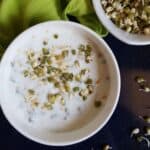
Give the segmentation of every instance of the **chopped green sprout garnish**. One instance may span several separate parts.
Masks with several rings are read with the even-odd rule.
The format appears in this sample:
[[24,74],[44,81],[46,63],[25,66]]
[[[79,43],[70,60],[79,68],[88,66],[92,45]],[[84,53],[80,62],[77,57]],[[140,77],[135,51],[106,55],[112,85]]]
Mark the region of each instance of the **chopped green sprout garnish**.
[[42,48],[42,51],[44,55],[48,55],[49,54],[49,50],[46,48]]
[[82,97],[83,101],[87,100],[87,96],[84,96]]
[[[77,96],[79,95],[81,100],[85,101],[88,97],[93,91],[93,81],[90,77],[88,73],[88,65],[87,67],[80,70],[76,70],[79,72],[72,72],[71,66],[72,67],[76,66],[74,67],[80,68],[80,62],[78,57],[73,55],[77,54],[84,57],[84,62],[83,66],[86,65],[85,60],[88,60],[90,64],[92,47],[88,44],[82,44],[76,49],[72,49],[69,45],[65,46],[56,47],[58,51],[55,51],[55,45],[50,51],[48,47],[48,43],[47,41],[43,41],[43,49],[42,47],[40,51],[35,54],[32,50],[27,51],[26,55],[27,61],[26,61],[29,66],[26,70],[23,71],[24,77],[25,77],[29,76],[31,79],[40,81],[40,84],[45,85],[52,86],[50,85],[54,86],[54,88],[59,93],[47,93],[47,97],[46,101],[42,102],[41,103],[38,99],[38,92],[35,96],[35,91],[31,89],[28,89],[27,93],[31,96],[27,95],[27,99],[29,97],[33,98],[31,102],[31,107],[38,106],[36,107],[40,106],[41,109],[45,109],[50,110],[54,108],[53,105],[57,102],[59,101],[61,105],[65,105],[66,102],[63,96],[67,94],[68,97],[75,94]],[[74,62],[69,64],[66,58],[67,56],[70,60],[69,56],[75,57],[72,59]],[[74,82],[76,84],[74,85],[79,85],[79,86],[76,86],[72,87]],[[80,88],[79,83],[84,85]],[[54,38],[58,38],[57,35],[54,35]],[[72,55],[69,54],[72,53]]]
[[68,50],[64,50],[63,52],[62,50],[62,55],[64,58],[68,56],[69,52]]
[[47,45],[49,43],[47,41],[43,41],[43,45]]
[[71,81],[73,80],[73,73],[64,72],[66,73],[62,73],[61,78],[62,80],[66,80]]
[[103,104],[101,103],[103,102],[99,101],[96,100],[94,104],[97,109],[99,107]]
[[78,87],[74,87],[73,90],[75,92],[77,92],[81,89]]
[[58,39],[58,34],[55,34],[52,36],[56,39]]
[[90,78],[89,78],[84,82],[89,85],[93,83],[93,80]]
[[76,51],[77,50],[73,49],[71,51],[73,55],[76,55]]
[[29,75],[29,71],[28,70],[24,70],[23,74],[24,72],[24,77],[27,77]]
[[28,89],[28,93],[32,95],[36,94],[34,93],[36,92],[32,89]]
[[35,69],[34,67],[34,72],[38,77],[42,77],[44,74],[44,70],[40,67],[36,67]]

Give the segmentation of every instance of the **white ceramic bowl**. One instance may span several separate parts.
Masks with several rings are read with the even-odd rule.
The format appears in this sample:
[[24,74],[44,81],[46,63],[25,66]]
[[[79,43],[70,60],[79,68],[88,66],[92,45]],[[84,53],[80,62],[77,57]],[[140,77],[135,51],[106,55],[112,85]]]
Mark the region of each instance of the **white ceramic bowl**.
[[127,44],[134,45],[149,45],[150,43],[150,35],[139,35],[126,32],[117,27],[106,15],[103,8],[101,4],[101,0],[92,0],[95,11],[99,19],[109,32],[115,36],[117,38],[123,42]]
[[[112,51],[102,38],[94,32],[87,28],[83,26],[76,23],[71,22],[59,21],[55,21],[49,22],[39,24],[27,30],[17,37],[10,45],[7,49],[3,57],[1,62],[0,73],[0,84],[1,82],[0,91],[0,96],[1,102],[0,100],[2,110],[7,119],[13,127],[23,135],[28,138],[39,143],[47,145],[59,146],[63,146],[77,143],[82,141],[90,137],[95,134],[104,127],[104,126],[108,121],[112,115],[117,105],[119,97],[120,91],[120,75],[118,65]],[[67,35],[68,33],[72,35],[69,40],[75,37],[81,37],[89,40],[97,46],[97,50],[100,49],[106,60],[109,72],[111,78],[110,83],[110,89],[107,94],[108,94],[107,100],[105,105],[99,110],[97,114],[92,120],[85,124],[81,127],[74,130],[57,132],[52,132],[48,130],[41,130],[37,127],[35,128],[21,121],[18,117],[17,110],[13,110],[13,97],[9,98],[8,86],[10,86],[6,83],[10,70],[11,61],[15,58],[18,47],[24,45],[28,39],[33,38],[41,36],[44,31],[46,34],[53,33],[63,33]],[[45,125],[42,121],[41,126]],[[29,44],[35,44],[33,41]],[[79,41],[80,39],[75,38]]]

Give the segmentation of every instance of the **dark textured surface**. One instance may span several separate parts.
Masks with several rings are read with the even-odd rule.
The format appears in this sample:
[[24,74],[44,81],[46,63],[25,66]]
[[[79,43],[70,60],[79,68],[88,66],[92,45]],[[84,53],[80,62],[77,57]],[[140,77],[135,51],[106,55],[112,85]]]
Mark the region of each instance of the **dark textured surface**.
[[138,127],[142,129],[144,125],[145,125],[143,121],[138,118],[138,115],[150,115],[150,109],[147,109],[147,107],[150,107],[150,93],[143,93],[138,91],[138,87],[133,78],[137,75],[143,75],[148,81],[150,84],[150,46],[131,46],[124,44],[110,35],[105,39],[112,49],[119,63],[122,81],[120,100],[116,110],[112,117],[108,123],[101,131],[91,138],[81,143],[74,145],[66,147],[60,147],[58,148],[54,147],[50,147],[38,144],[29,140],[25,138],[21,135],[14,129],[13,129],[5,118],[0,110],[0,150],[29,150],[27,149],[36,150],[91,150],[93,146],[94,150],[101,150],[101,145],[107,143],[112,144],[113,150],[149,150],[144,143],[139,144],[134,140],[130,138],[130,132],[134,127]]

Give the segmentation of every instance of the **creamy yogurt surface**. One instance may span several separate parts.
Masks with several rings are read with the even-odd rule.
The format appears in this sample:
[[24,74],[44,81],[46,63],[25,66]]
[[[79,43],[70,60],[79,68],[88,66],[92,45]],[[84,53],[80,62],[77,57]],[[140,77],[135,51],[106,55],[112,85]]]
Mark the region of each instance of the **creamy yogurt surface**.
[[34,127],[45,128],[52,131],[64,131],[79,128],[91,121],[105,104],[109,91],[111,78],[109,74],[107,63],[105,58],[93,41],[83,35],[75,33],[73,30],[65,30],[60,32],[56,30],[43,30],[42,32],[29,35],[22,43],[15,47],[17,52],[11,59],[10,67],[8,75],[8,87],[7,91],[9,94],[8,96],[13,102],[11,107],[15,112],[16,117],[24,123]]

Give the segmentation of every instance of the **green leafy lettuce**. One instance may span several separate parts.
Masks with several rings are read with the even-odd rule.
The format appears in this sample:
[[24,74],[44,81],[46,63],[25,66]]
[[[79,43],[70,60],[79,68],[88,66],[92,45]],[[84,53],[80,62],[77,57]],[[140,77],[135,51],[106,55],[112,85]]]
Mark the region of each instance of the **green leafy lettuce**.
[[87,26],[92,29],[100,35],[102,36],[106,36],[107,35],[107,31],[106,30],[102,25],[97,18],[92,6],[91,0],[0,0],[0,55],[2,54],[9,44],[19,33],[23,31],[27,28],[41,22],[52,20],[70,20],[70,18],[86,26]]

